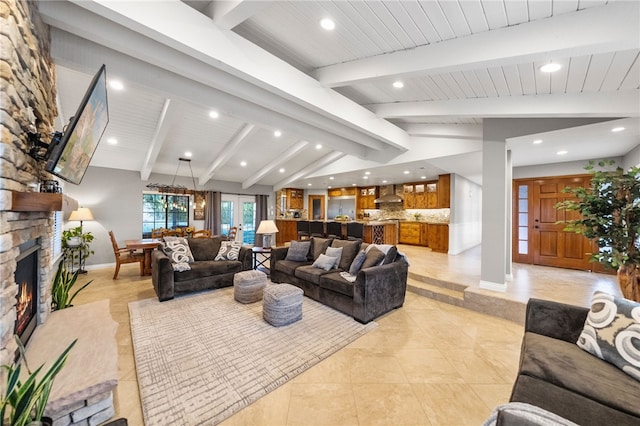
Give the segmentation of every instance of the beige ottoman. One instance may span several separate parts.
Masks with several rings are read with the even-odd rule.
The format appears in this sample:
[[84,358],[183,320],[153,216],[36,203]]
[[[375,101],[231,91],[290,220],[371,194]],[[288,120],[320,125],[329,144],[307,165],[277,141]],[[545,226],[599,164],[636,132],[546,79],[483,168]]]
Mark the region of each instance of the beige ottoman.
[[257,302],[261,300],[263,296],[263,291],[268,281],[267,275],[261,271],[253,270],[238,272],[234,276],[234,299],[239,302],[245,304]]
[[287,325],[302,319],[302,312],[303,290],[295,286],[288,284],[270,284],[264,289],[263,296],[263,318],[270,324],[277,327]]

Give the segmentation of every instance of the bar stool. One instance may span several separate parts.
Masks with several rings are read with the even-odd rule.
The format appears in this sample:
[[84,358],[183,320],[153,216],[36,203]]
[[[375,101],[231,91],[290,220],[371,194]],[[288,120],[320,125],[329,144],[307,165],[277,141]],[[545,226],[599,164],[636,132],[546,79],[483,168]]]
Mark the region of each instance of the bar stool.
[[325,236],[324,229],[324,222],[320,221],[313,221],[309,222],[309,232],[311,237],[318,237],[322,238]]
[[297,225],[297,238],[300,240],[304,239],[308,239],[310,238],[309,225],[309,221],[302,220],[297,222],[296,227]]
[[354,222],[350,222],[348,223],[347,224],[347,239],[350,240],[358,240],[362,241],[363,240],[363,236],[364,224],[362,223]]
[[326,224],[327,238],[340,239],[342,239],[342,224],[339,222],[327,222]]

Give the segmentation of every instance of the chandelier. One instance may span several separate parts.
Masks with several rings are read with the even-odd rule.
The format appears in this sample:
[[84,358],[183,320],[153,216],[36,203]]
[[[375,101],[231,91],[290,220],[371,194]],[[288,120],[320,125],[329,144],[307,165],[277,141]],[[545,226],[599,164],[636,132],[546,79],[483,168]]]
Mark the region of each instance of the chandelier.
[[[191,159],[180,157],[178,165],[171,184],[151,183],[145,186],[152,190],[165,194],[193,195],[197,203],[199,200],[203,208],[205,203],[205,191],[198,191],[196,188],[196,184],[191,165]],[[183,185],[179,185],[175,184],[176,178],[180,169],[182,162],[186,162],[188,165],[193,185],[193,190]]]

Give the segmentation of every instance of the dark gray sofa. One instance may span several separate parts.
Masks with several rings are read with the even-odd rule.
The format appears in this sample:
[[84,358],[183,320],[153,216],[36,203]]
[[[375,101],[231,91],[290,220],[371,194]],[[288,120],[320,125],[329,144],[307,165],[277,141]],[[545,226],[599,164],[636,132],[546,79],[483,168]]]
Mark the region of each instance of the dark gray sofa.
[[594,356],[578,347],[576,343],[584,325],[589,309],[565,304],[537,299],[530,299],[527,306],[525,325],[525,333],[522,344],[519,371],[512,392],[511,401],[528,403],[540,407],[581,425],[640,425],[640,383],[613,365]]
[[189,246],[195,261],[190,264],[191,270],[180,272],[174,271],[169,257],[159,249],[155,249],[152,253],[152,282],[157,295],[160,301],[172,300],[175,295],[207,289],[213,289],[232,286],[234,274],[241,271],[252,269],[252,253],[249,247],[241,247],[238,260],[234,261],[227,260],[221,261],[214,260],[220,248],[222,240],[226,240],[226,236],[214,236],[210,238],[204,238],[188,239]]
[[343,252],[340,268],[327,271],[312,267],[313,260],[326,251],[326,245],[337,246],[357,245],[356,253],[368,245],[359,241],[352,241],[311,238],[312,244],[307,261],[295,262],[286,259],[289,247],[279,247],[272,250],[270,263],[271,281],[275,283],[289,283],[301,288],[305,295],[350,316],[362,323],[367,323],[383,314],[403,305],[406,293],[408,264],[403,256],[397,255],[386,264],[364,268],[359,271],[356,280],[352,283],[340,276],[340,272],[348,269],[354,256],[345,256],[347,251]]

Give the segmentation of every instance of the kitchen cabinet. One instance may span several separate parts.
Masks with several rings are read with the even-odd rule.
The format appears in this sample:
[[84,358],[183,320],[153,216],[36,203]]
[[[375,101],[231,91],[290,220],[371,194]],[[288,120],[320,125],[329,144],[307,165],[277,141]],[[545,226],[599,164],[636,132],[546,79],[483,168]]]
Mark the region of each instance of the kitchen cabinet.
[[[405,183],[403,186],[404,192],[403,196],[404,200],[404,209],[420,209],[435,208],[437,202],[435,197],[437,197],[435,182],[423,182],[419,183]],[[434,207],[429,207],[430,203]]]
[[432,249],[433,251],[447,253],[449,246],[449,233],[448,224],[428,224],[428,247]]
[[334,188],[328,189],[328,197],[352,196],[356,196],[356,189],[355,187],[352,187],[348,188]]
[[403,186],[403,190],[404,208],[407,209],[411,209],[415,208],[414,184],[404,184]]
[[357,217],[363,217],[365,209],[376,209],[375,199],[379,197],[379,187],[376,186],[372,187],[358,187],[356,194]]
[[421,223],[417,222],[400,222],[399,237],[399,241],[401,244],[405,244],[420,245],[421,238],[420,237],[420,227]]
[[304,192],[302,189],[292,188],[285,188],[284,192],[285,200],[285,210],[302,210],[304,207]]
[[276,246],[283,246],[287,242],[298,239],[297,234],[297,221],[295,220],[278,219],[275,221],[279,232],[276,235]]
[[450,173],[445,175],[439,175],[437,187],[437,208],[450,208]]

